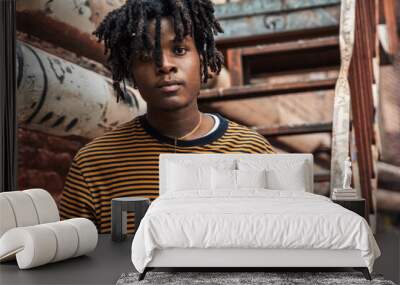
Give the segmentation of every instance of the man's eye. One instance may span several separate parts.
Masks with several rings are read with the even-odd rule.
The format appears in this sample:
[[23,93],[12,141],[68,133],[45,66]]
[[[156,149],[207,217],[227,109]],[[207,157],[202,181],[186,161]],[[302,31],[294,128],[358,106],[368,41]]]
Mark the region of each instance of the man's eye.
[[182,47],[175,47],[174,49],[174,53],[178,55],[182,55],[186,54],[187,50],[186,48]]
[[141,54],[139,58],[140,58],[141,61],[145,62],[150,61],[152,57],[151,56],[150,54]]

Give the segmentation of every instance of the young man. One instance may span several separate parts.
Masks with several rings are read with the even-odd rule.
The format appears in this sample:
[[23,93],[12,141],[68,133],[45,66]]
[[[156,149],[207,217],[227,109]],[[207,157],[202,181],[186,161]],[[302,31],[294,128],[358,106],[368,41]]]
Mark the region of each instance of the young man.
[[153,199],[158,196],[158,164],[159,154],[168,152],[185,153],[273,153],[273,149],[264,137],[246,127],[230,121],[218,114],[207,114],[199,111],[197,103],[201,83],[207,81],[209,69],[216,73],[220,72],[223,59],[221,53],[216,49],[213,34],[222,31],[213,14],[213,6],[210,0],[128,0],[124,6],[111,12],[103,21],[94,33],[105,42],[106,52],[110,51],[109,60],[118,97],[124,95],[119,83],[124,80],[131,80],[147,103],[147,113],[128,122],[101,137],[95,139],[80,150],[75,157],[68,175],[61,201],[60,210],[62,218],[85,217],[93,220],[101,233],[109,233],[111,225],[110,211],[112,198],[127,196],[143,196]]

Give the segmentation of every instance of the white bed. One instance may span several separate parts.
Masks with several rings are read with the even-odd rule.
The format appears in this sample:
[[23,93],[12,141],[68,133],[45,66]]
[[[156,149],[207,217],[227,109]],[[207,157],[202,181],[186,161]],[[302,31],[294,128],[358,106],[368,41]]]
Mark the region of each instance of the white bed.
[[132,261],[136,269],[143,274],[139,277],[143,279],[146,271],[156,267],[285,267],[352,267],[361,269],[368,279],[375,260],[381,254],[366,220],[356,214],[334,203],[327,198],[313,193],[312,155],[304,154],[270,155],[256,154],[160,154],[160,197],[153,202],[142,221],[135,235],[132,245]]

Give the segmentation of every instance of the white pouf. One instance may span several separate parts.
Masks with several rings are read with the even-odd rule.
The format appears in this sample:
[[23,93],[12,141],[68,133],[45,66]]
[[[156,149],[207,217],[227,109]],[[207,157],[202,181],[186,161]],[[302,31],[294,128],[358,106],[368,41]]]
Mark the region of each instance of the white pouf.
[[7,198],[1,195],[0,196],[0,237],[6,232],[10,229],[14,228],[17,226],[15,217],[10,203]]
[[82,255],[94,250],[97,244],[98,238],[97,230],[95,226],[90,220],[83,218],[75,218],[73,219],[51,223],[25,227],[19,227],[8,230],[0,239],[0,261],[11,260],[15,255],[20,269],[26,269],[36,267],[47,263],[54,262]]
[[16,223],[17,227],[31,226],[39,223],[38,217],[33,201],[30,196],[22,191],[15,191],[11,192],[5,192],[1,193],[1,196],[5,197],[10,203]]
[[28,194],[31,198],[35,206],[39,221],[39,224],[49,223],[53,222],[60,221],[59,212],[56,203],[50,193],[44,190],[39,188],[34,188],[36,189],[31,189],[25,190],[22,192]]
[[0,192],[0,237],[8,230],[17,227],[31,226],[44,223],[55,222],[60,220],[59,212],[56,204],[50,193],[42,189],[37,188],[21,191]]

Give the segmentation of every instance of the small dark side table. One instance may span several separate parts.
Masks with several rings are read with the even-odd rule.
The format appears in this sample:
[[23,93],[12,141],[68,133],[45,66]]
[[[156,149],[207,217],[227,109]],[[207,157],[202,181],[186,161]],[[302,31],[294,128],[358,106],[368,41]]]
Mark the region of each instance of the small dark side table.
[[345,208],[354,212],[365,218],[365,212],[366,214],[365,207],[365,199],[361,199],[343,200],[345,199],[340,200],[332,199],[333,202],[338,204]]
[[139,225],[147,210],[150,204],[150,199],[141,197],[122,197],[112,199],[111,204],[111,235],[113,241],[121,241],[126,239],[127,233],[127,212],[135,212],[135,231],[138,229]]

